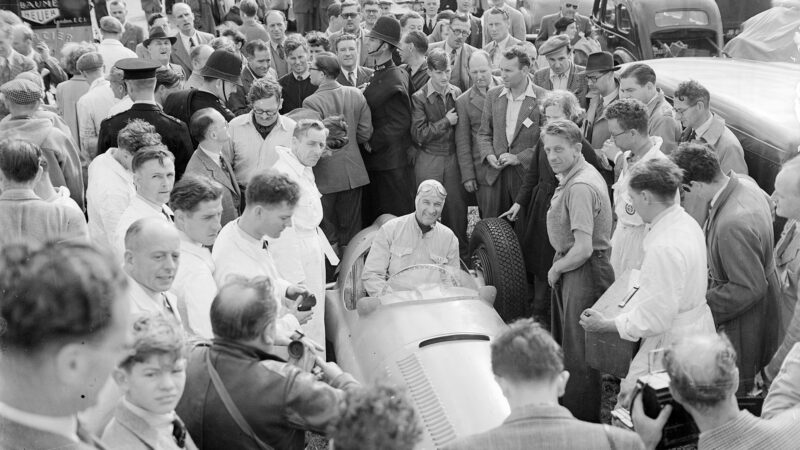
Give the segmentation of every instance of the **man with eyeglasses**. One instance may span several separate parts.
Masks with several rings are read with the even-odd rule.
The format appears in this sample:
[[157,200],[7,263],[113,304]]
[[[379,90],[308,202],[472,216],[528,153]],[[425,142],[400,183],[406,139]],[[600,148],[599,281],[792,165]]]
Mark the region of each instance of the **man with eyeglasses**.
[[[515,38],[521,41],[525,41],[527,31],[524,18],[521,12],[516,9],[511,7],[503,0],[489,0],[490,7],[500,9],[506,12],[508,15],[511,26],[511,35]],[[483,20],[483,45],[488,44],[491,40],[487,21]]]
[[[471,32],[467,43],[475,48],[479,48],[483,47],[483,29],[481,19],[477,17],[473,14],[474,0],[456,0],[456,8],[451,8],[456,12],[466,15],[470,20],[470,26]],[[442,9],[450,9],[446,3],[442,5]]]
[[560,0],[560,12],[544,16],[542,19],[536,41],[537,49],[545,42],[556,34],[555,24],[561,17],[573,19],[577,28],[577,32],[570,43],[571,45],[575,45],[582,37],[591,35],[592,31],[592,25],[590,19],[581,15],[577,11],[579,6],[577,0]]
[[465,43],[471,32],[469,19],[465,14],[457,13],[449,22],[449,28],[450,32],[446,40],[430,44],[429,51],[437,48],[443,49],[450,60],[452,70],[450,78],[450,83],[459,88],[462,92],[468,89],[472,86],[472,81],[469,73],[468,64],[470,58],[473,52],[477,49]]
[[279,114],[282,103],[282,90],[280,85],[275,81],[263,78],[254,81],[248,94],[247,99],[252,108],[251,112],[237,117],[229,122],[229,131],[231,139],[232,164],[235,176],[242,188],[246,187],[252,174],[272,167],[278,159],[275,146],[291,146],[291,140],[295,125],[295,121]]
[[[340,52],[338,44],[342,37],[347,35],[355,37],[356,49],[355,60],[359,66],[363,65],[366,61],[368,54],[365,48],[365,43],[363,37],[363,30],[361,26],[361,5],[357,2],[352,0],[348,0],[341,4],[341,16],[344,21],[342,30],[332,34],[330,38],[331,47],[339,54]],[[353,65],[339,58],[343,69]]]
[[589,91],[587,95],[589,102],[584,123],[584,136],[592,145],[593,149],[601,149],[603,145],[611,136],[608,130],[608,120],[605,116],[606,109],[618,99],[618,82],[614,74],[619,67],[614,64],[613,55],[607,52],[598,52],[589,56],[585,72]]
[[509,34],[510,18],[505,10],[497,8],[492,8],[484,14],[484,20],[487,24],[487,28],[491,39],[491,41],[482,48],[490,55],[493,68],[497,69],[505,51],[509,48],[523,43]]
[[381,11],[380,6],[376,0],[365,0],[362,5],[363,11],[363,22],[361,23],[361,27],[363,31],[368,32],[372,30],[376,23],[378,18],[381,17]]

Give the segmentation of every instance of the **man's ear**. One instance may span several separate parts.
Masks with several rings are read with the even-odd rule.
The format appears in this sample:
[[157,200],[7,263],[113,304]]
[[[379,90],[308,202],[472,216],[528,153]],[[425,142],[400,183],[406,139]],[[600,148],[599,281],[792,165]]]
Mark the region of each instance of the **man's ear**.
[[270,346],[274,344],[275,340],[276,330],[276,326],[274,321],[266,327],[264,329],[261,336],[262,340],[265,344]]
[[558,397],[561,398],[565,393],[566,387],[568,383],[570,377],[570,373],[566,370],[564,370],[560,373],[559,373],[556,380]]
[[56,367],[56,372],[59,381],[69,386],[77,386],[86,382],[86,377],[92,375],[86,372],[86,365],[84,359],[85,353],[87,346],[77,342],[73,342],[65,345],[56,351],[53,361]]
[[129,386],[129,377],[128,373],[123,369],[117,368],[112,371],[112,377],[116,383],[122,391],[127,393]]

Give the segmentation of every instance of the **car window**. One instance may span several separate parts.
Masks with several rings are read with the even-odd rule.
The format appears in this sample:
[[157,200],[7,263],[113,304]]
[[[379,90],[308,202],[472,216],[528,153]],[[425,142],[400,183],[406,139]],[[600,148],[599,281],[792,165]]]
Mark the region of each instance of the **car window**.
[[655,16],[655,22],[656,26],[661,27],[690,26],[703,26],[708,25],[709,21],[708,15],[705,11],[699,10],[667,10],[663,11],[657,12]]
[[603,18],[603,22],[613,25],[615,24],[616,10],[616,0],[608,0],[605,5],[605,10]]
[[358,299],[367,296],[361,277],[362,276],[366,258],[368,254],[368,250],[355,259],[355,260],[351,268],[344,281],[341,295],[347,310],[352,310],[356,309]]
[[617,27],[620,31],[624,32],[628,32],[631,30],[632,24],[629,12],[626,6],[620,3],[617,9]]

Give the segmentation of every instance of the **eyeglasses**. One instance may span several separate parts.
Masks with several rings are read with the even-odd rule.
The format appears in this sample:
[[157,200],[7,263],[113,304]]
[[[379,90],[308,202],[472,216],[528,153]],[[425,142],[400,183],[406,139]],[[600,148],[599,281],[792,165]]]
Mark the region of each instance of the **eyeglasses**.
[[567,8],[578,9],[578,6],[580,6],[576,4],[566,3],[565,6]]
[[351,19],[355,18],[360,14],[356,13],[345,13],[341,14],[341,16],[346,19]]
[[601,78],[607,74],[609,72],[601,72],[603,73],[588,75],[587,74],[586,79],[593,82],[594,83]]
[[624,134],[629,132],[631,130],[623,130],[622,132],[616,133],[611,132],[612,139],[616,140],[616,138]]
[[686,112],[687,111],[697,105],[690,105],[692,106],[688,106],[685,108],[674,108],[675,113],[679,114],[677,115],[683,116]]
[[257,115],[262,116],[272,117],[278,114],[278,110],[264,110],[256,108],[253,108],[253,113]]
[[312,71],[319,71],[321,70],[316,67],[309,67],[309,70]]
[[451,33],[455,35],[469,36],[471,34],[471,30],[467,29],[452,29],[451,27]]

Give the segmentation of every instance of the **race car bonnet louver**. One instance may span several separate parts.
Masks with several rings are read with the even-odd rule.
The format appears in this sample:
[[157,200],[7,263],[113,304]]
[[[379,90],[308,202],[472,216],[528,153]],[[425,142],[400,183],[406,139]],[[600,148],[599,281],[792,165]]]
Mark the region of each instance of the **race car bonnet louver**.
[[436,392],[431,385],[425,372],[416,355],[412,353],[407,357],[397,362],[400,371],[407,385],[423,423],[430,435],[436,448],[440,448],[457,438],[455,430],[446,413]]

